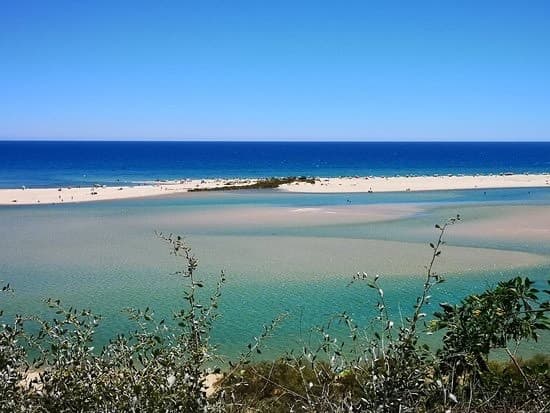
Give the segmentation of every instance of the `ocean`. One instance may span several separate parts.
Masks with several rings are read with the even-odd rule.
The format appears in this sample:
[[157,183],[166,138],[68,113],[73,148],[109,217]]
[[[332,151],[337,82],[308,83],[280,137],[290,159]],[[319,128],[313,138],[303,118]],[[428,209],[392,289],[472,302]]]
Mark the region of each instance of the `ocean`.
[[390,176],[412,174],[483,174],[507,172],[550,172],[550,142],[513,143],[455,142],[259,142],[130,142],[0,141],[0,187],[5,188],[89,185],[94,183],[110,185],[128,184],[156,179],[264,177],[279,176],[323,176],[327,177],[363,175]]

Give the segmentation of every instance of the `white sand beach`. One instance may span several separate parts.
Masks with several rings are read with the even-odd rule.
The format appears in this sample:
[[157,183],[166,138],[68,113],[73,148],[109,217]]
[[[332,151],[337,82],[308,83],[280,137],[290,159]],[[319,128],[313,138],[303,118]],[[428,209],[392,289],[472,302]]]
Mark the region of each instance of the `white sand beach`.
[[217,188],[229,185],[245,186],[254,184],[257,180],[235,179],[196,179],[194,180],[166,181],[150,182],[132,186],[118,186],[114,187],[97,185],[90,187],[73,187],[37,188],[0,189],[0,205],[19,205],[72,203],[150,197],[181,193],[194,189]]
[[426,191],[439,190],[474,189],[509,188],[550,187],[550,174],[501,174],[497,175],[479,175],[475,176],[455,175],[431,176],[387,177],[358,177],[324,178],[317,179],[315,183],[299,182],[281,185],[280,189],[293,192],[322,193],[380,192]]
[[[550,174],[500,174],[498,175],[484,175],[466,176],[462,175],[387,177],[360,177],[316,178],[314,184],[304,181],[281,185],[279,189],[284,191],[308,193],[391,192],[469,189],[511,188],[550,187]],[[131,186],[120,186],[112,187],[97,185],[90,187],[24,188],[14,189],[0,189],[0,205],[58,204],[161,196],[163,195],[185,193],[195,189],[221,188],[225,186],[241,186],[245,188],[256,183],[259,179],[196,179],[194,180],[164,181],[148,182]]]

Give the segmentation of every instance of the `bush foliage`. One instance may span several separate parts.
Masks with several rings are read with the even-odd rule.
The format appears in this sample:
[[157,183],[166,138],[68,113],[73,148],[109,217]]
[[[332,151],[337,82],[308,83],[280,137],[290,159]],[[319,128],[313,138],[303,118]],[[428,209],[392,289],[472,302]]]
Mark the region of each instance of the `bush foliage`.
[[[538,340],[540,331],[548,329],[549,302],[540,297],[550,292],[537,290],[530,279],[519,277],[503,282],[479,295],[470,295],[457,304],[443,303],[430,321],[423,311],[435,287],[445,280],[433,270],[433,263],[441,255],[446,228],[458,221],[458,216],[437,227],[438,239],[431,245],[432,255],[424,276],[423,289],[410,314],[396,322],[388,312],[380,277],[358,272],[350,284],[365,283],[373,292],[378,315],[374,321],[379,328],[372,331],[361,328],[346,312],[333,317],[346,327],[350,338],[347,344],[334,338],[329,325],[316,328],[319,335],[318,345],[297,352],[291,351],[279,360],[254,362],[254,355],[260,353],[264,341],[270,337],[285,315],[274,320],[247,346],[238,360],[226,364],[223,373],[213,368],[220,360],[210,339],[225,278],[223,271],[216,281],[208,298],[198,292],[207,284],[197,276],[198,261],[180,236],[158,234],[169,245],[171,253],[181,258],[183,267],[177,272],[185,286],[181,309],[174,314],[174,324],[156,320],[152,310],[127,309],[128,317],[135,322],[135,330],[117,336],[101,349],[93,349],[94,333],[101,319],[91,311],[68,308],[58,300],[46,300],[54,315],[49,319],[22,316],[6,317],[0,312],[0,411],[21,412],[178,412],[278,412],[301,411],[313,412],[502,411],[546,411],[550,405],[550,358],[545,354],[525,361],[516,356],[517,345],[524,340]],[[421,336],[438,331],[442,334],[441,345],[435,350],[422,343]],[[505,351],[509,362],[490,361],[491,350]],[[207,379],[216,378],[215,388],[207,389]],[[2,290],[4,295],[13,293],[7,284]]]

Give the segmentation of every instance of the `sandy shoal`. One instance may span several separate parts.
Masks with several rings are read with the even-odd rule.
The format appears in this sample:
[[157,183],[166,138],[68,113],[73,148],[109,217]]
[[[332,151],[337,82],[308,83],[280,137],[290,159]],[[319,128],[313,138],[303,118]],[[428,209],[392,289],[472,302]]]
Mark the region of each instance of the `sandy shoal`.
[[436,190],[480,189],[503,188],[550,187],[550,174],[503,174],[501,175],[494,175],[462,176],[458,175],[399,177],[357,177],[323,178],[317,179],[314,184],[303,182],[281,185],[280,189],[293,192],[322,193],[380,192],[428,191]]
[[323,225],[335,225],[360,224],[400,219],[412,216],[425,210],[421,207],[413,204],[376,204],[374,205],[333,206],[305,208],[299,208],[283,206],[250,206],[228,207],[211,209],[175,211],[171,210],[165,213],[154,213],[153,215],[140,217],[140,225],[146,225],[175,230],[181,228],[182,231],[227,230],[249,228],[260,230],[267,228],[304,227]]
[[[208,267],[219,268],[221,264],[228,274],[246,274],[247,279],[276,277],[281,280],[298,279],[317,279],[337,277],[348,277],[358,271],[366,271],[370,274],[381,274],[397,276],[416,275],[420,278],[425,272],[425,265],[429,263],[431,252],[430,246],[424,243],[364,239],[270,236],[237,237],[233,236],[198,236],[191,236],[188,240],[203,263]],[[474,247],[465,247],[446,245],[434,268],[438,273],[464,275],[471,272],[511,270],[549,264],[550,260],[547,256],[524,252]]]
[[453,228],[452,234],[454,236],[471,239],[494,239],[527,243],[541,243],[546,244],[550,242],[550,208],[546,205],[518,205],[493,207],[489,206],[477,207],[478,211],[487,211],[488,216],[481,219],[466,219],[459,225]]

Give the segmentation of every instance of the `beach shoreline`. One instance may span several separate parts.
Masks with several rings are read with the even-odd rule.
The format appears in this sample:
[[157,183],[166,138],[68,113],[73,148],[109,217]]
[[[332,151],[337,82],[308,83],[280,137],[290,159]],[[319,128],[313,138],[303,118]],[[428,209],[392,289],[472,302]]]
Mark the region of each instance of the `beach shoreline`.
[[155,197],[185,193],[195,190],[216,189],[231,185],[238,185],[244,188],[257,182],[257,179],[250,180],[246,179],[187,179],[189,180],[158,181],[144,182],[129,186],[109,186],[96,184],[92,186],[38,188],[0,189],[0,205],[21,205],[60,204],[129,199]]
[[314,185],[301,182],[281,185],[279,189],[291,192],[310,193],[351,193],[360,192],[364,193],[379,192],[412,192],[450,190],[533,188],[546,187],[550,188],[550,174],[509,174],[475,175],[443,175],[421,176],[355,177],[327,178],[317,178]]
[[[409,192],[451,190],[480,189],[531,188],[550,187],[550,173],[538,174],[521,174],[504,173],[487,175],[448,175],[416,176],[390,176],[386,177],[364,176],[329,178],[315,178],[286,183],[279,186],[277,190],[298,193],[361,193],[384,192]],[[145,182],[131,186],[113,186],[97,185],[85,187],[71,187],[0,189],[0,205],[28,205],[73,203],[154,197],[198,191],[248,189],[263,180],[255,178],[253,179],[201,179]]]

